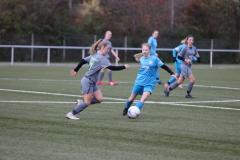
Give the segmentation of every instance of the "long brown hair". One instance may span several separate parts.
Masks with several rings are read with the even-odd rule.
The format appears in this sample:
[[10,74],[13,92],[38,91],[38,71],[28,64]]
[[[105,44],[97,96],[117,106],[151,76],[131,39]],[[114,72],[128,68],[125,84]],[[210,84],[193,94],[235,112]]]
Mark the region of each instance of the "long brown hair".
[[97,50],[100,50],[103,45],[104,47],[108,45],[109,45],[109,43],[105,41],[104,41],[101,39],[98,40],[98,41],[93,44],[89,52],[90,55],[94,54]]
[[187,36],[186,39],[185,43],[187,46],[187,42],[190,37],[195,38],[191,35]]

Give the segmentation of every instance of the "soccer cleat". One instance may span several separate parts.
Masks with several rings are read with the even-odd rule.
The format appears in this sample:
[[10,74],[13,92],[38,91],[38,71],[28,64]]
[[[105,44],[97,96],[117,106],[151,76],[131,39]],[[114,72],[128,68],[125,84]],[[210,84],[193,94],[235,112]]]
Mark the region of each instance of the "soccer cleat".
[[165,83],[164,86],[166,89],[170,88],[171,86],[167,83]]
[[101,86],[105,86],[104,82],[100,81],[96,83],[98,84],[97,85]]
[[128,108],[124,107],[123,112],[124,117],[127,113],[128,111]]
[[66,116],[66,118],[74,120],[78,120],[80,118],[77,118],[74,114],[73,116],[72,112],[69,112]]
[[195,98],[190,95],[191,94],[186,94],[185,98]]
[[116,85],[118,84],[114,81],[109,81],[108,84],[111,85]]
[[177,87],[182,88],[183,88],[182,84],[181,84]]
[[83,100],[77,99],[76,102],[77,106],[83,102]]
[[168,89],[165,89],[164,92],[166,97],[170,96],[169,95],[169,93]]
[[159,80],[156,80],[156,83],[159,85],[163,83]]

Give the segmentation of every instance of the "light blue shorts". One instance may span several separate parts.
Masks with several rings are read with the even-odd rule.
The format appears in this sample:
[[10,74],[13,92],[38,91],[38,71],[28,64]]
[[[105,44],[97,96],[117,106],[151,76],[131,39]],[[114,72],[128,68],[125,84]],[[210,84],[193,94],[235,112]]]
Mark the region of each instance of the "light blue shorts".
[[132,93],[142,95],[144,91],[145,92],[149,92],[151,95],[155,87],[155,85],[148,85],[144,86],[142,85],[134,84],[132,91]]
[[179,64],[175,62],[175,66],[176,70],[175,68],[175,73],[180,74],[181,72],[181,64]]

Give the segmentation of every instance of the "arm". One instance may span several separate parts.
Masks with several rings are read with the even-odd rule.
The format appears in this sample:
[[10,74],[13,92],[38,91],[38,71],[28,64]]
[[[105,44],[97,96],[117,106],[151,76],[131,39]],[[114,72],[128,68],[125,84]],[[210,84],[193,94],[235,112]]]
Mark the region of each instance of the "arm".
[[196,58],[194,55],[193,60],[199,62],[197,63],[201,63],[200,58],[201,57],[197,58]]
[[174,74],[170,68],[164,64],[164,65],[161,66],[161,68],[165,70],[171,75],[173,75]]
[[113,49],[111,49],[111,52],[117,60],[118,61],[120,61],[120,59],[117,55]]
[[174,48],[173,51],[173,62],[177,61],[176,60],[177,55],[176,52],[176,48]]
[[82,59],[74,70],[75,72],[79,72],[78,71],[82,66],[83,65],[87,63],[89,63],[83,59]]
[[126,64],[123,66],[115,66],[109,65],[111,66],[105,67],[113,71],[117,71],[129,68],[129,66],[130,65]]
[[187,59],[184,58],[179,55],[178,58],[178,59],[182,60],[182,61],[187,63],[190,64],[191,62],[191,60]]
[[79,63],[75,69],[70,71],[70,75],[72,76],[76,76],[78,71],[82,66],[83,65],[87,63],[89,63],[83,59],[79,62]]

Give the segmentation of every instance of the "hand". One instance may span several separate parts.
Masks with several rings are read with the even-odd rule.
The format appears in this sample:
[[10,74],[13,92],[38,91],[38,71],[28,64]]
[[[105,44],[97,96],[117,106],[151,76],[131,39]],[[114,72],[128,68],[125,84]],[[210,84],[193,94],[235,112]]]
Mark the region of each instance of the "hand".
[[77,74],[78,73],[73,70],[71,70],[70,73],[71,76],[76,76]]
[[191,60],[187,59],[185,59],[185,61],[186,63],[191,64]]
[[158,55],[159,54],[155,53],[155,56],[158,57]]
[[127,70],[129,67],[129,66],[130,65],[126,64],[124,65]]
[[120,61],[120,58],[118,57],[116,57],[117,61]]

